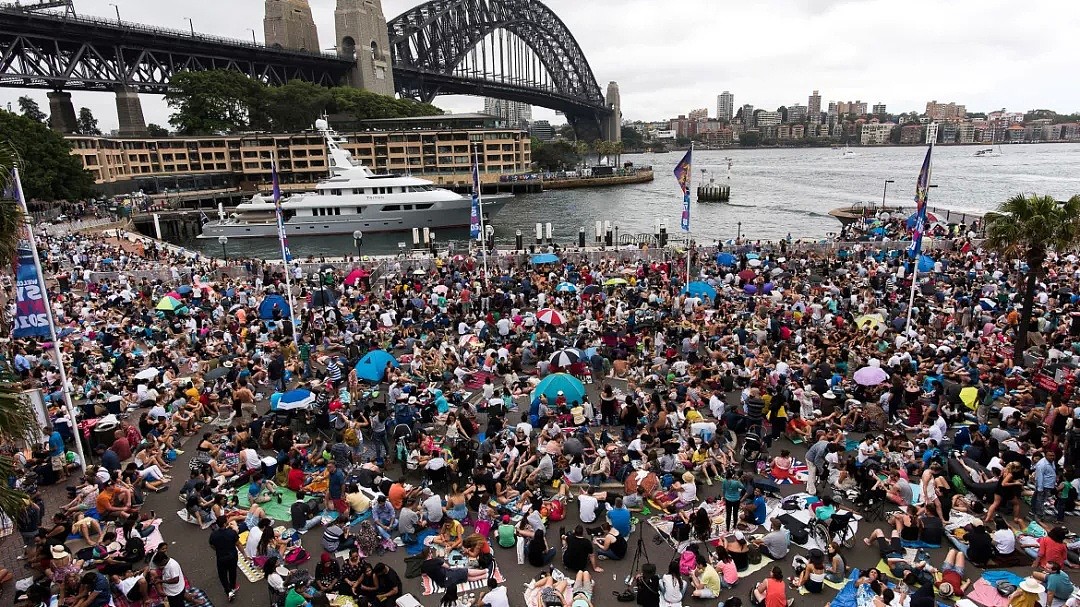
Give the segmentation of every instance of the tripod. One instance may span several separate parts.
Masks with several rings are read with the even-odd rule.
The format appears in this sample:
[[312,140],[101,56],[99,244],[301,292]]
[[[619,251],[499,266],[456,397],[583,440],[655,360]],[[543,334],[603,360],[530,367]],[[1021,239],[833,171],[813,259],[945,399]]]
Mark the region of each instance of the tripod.
[[628,590],[633,583],[634,578],[638,571],[639,564],[643,563],[651,563],[643,536],[644,520],[638,521],[637,537],[632,560],[630,568],[630,572],[625,580]]

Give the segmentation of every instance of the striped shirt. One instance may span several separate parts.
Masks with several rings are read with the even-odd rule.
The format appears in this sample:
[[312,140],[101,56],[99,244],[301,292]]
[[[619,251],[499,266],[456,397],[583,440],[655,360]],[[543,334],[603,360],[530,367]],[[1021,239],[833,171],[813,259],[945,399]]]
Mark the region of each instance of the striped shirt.
[[340,381],[342,377],[342,371],[340,365],[333,359],[331,359],[326,366],[326,373],[328,378],[332,381],[336,383]]

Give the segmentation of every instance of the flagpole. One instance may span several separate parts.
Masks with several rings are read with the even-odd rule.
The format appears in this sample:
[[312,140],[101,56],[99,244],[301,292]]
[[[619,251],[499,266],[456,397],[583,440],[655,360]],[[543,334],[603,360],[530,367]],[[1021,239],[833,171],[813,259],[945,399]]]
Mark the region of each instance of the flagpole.
[[[686,285],[689,285],[691,278],[691,251],[692,241],[688,220],[687,225],[687,243],[686,252],[687,256],[686,277]],[[689,198],[692,194],[692,164],[694,143],[691,139],[690,146],[690,152],[691,164],[687,168],[687,191],[686,196]],[[689,201],[687,201],[687,207],[689,210]]]
[[[905,324],[905,333],[909,332],[917,284],[919,258],[921,254],[921,243],[923,226],[916,225],[920,231],[917,237],[919,241],[918,251],[913,248],[915,255],[913,259],[912,278],[912,284],[910,292]],[[922,204],[923,211],[916,210],[917,217],[916,222],[925,214],[925,207],[928,203],[929,185],[931,181],[933,160],[932,159],[932,152],[936,138],[936,126],[932,129],[933,135],[930,139],[928,155],[930,159],[927,168],[926,187],[923,195],[924,199]]]
[[41,265],[30,215],[26,204],[19,171],[17,167],[13,170],[15,185],[16,199],[24,215],[25,226],[38,280],[47,317],[50,338],[53,346],[53,353],[56,358],[61,382],[61,391],[63,395],[64,406],[69,417],[73,433],[76,452],[79,458],[82,472],[85,473],[87,464],[83,450],[81,433],[68,387],[69,386],[65,363],[62,355],[56,330],[53,312]]
[[481,185],[479,175],[479,158],[478,151],[479,145],[474,141],[474,163],[476,178],[475,186],[478,205],[479,223],[479,239],[481,244],[484,274],[484,282],[487,286],[489,278],[487,247],[486,238],[486,229],[483,211],[483,201]]
[[280,185],[276,168],[276,150],[275,159],[272,165],[273,194],[281,254],[285,272],[285,281],[287,292],[287,299],[290,309],[290,321],[292,325],[292,335],[294,342],[298,347],[300,343],[300,327],[296,321],[296,308],[292,289],[290,260],[291,256],[287,246],[281,199]]

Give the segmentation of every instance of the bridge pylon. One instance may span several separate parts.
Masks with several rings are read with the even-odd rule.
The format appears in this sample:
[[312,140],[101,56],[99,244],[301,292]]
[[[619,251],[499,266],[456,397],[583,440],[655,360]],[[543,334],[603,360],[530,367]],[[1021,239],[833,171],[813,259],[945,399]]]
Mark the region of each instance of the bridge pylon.
[[339,56],[354,61],[355,65],[349,76],[349,85],[392,97],[395,93],[387,22],[383,13],[381,0],[337,0],[337,7],[335,11],[336,47]]

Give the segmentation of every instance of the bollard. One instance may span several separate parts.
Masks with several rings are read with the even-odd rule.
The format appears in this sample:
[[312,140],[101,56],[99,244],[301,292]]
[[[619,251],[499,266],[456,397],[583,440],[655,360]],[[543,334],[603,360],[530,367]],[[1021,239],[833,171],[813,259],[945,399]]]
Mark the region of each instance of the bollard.
[[523,235],[521,230],[517,230],[515,236],[515,251],[520,251],[524,250],[523,243]]
[[660,224],[659,232],[659,236],[660,246],[665,248],[667,245],[667,232],[665,224]]
[[412,233],[413,247],[415,248],[419,245],[420,241],[419,230],[418,228],[412,228]]
[[585,247],[586,231],[585,227],[581,227],[579,231],[578,240],[578,247],[583,249]]
[[552,234],[552,225],[549,221],[545,226],[546,234],[546,241],[548,245],[552,244],[553,237]]
[[598,246],[602,241],[602,233],[603,235],[602,226],[602,222],[598,220],[595,223],[595,241]]
[[610,221],[604,221],[604,245],[609,247],[612,246],[612,227]]
[[540,223],[536,223],[535,234],[536,245],[542,244],[543,236],[543,225]]

